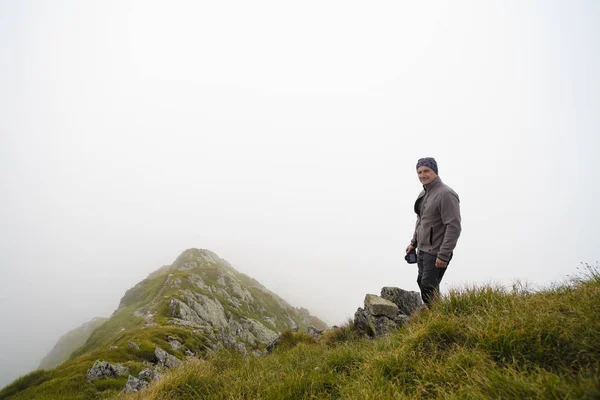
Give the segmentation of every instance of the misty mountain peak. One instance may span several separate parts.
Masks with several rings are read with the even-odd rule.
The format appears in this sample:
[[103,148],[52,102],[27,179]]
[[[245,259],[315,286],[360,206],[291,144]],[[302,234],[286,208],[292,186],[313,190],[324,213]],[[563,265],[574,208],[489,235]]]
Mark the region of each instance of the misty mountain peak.
[[176,268],[191,269],[196,267],[218,265],[219,264],[229,266],[229,264],[220,258],[212,251],[204,249],[190,248],[181,253],[181,254],[172,265]]
[[232,266],[225,260],[220,258],[217,254],[209,250],[205,249],[190,248],[182,252],[172,264],[163,266],[148,275],[147,279],[153,279],[159,276],[178,271],[187,271],[198,268],[200,269],[217,268],[234,270]]

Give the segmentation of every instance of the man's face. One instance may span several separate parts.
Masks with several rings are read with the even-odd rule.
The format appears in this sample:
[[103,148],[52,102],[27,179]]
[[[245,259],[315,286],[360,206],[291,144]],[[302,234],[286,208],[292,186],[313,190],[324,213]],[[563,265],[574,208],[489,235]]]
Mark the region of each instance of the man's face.
[[424,185],[431,183],[434,179],[438,176],[433,170],[426,166],[420,166],[417,170],[417,172],[420,182]]

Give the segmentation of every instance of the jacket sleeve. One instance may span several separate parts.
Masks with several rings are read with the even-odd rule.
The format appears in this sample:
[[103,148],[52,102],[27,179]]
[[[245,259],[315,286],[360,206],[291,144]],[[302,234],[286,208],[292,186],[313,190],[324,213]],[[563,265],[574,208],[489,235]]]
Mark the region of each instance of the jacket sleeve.
[[411,245],[416,248],[418,244],[417,239],[417,229],[419,225],[420,219],[419,215],[418,217],[417,215],[417,221],[415,225],[415,228],[412,239],[410,242]]
[[423,200],[424,195],[425,197],[425,192],[424,190],[419,193],[419,194],[415,202],[414,207],[414,211],[417,216],[417,220],[415,224],[415,229],[410,244],[414,247],[416,248],[418,246],[417,233],[418,228],[420,223],[420,211],[421,203]]
[[458,195],[452,191],[444,194],[440,202],[440,215],[445,228],[445,231],[442,244],[437,255],[443,261],[449,261],[452,253],[456,245],[461,232],[461,226],[460,203]]

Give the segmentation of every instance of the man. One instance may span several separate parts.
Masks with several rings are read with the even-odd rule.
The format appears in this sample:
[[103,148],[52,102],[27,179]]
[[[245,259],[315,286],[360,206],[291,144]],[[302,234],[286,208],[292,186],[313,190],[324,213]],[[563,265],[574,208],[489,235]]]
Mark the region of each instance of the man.
[[417,282],[421,291],[421,296],[425,304],[429,306],[438,293],[440,284],[449,263],[461,232],[461,220],[459,202],[459,197],[451,188],[444,184],[439,176],[437,163],[434,158],[420,158],[416,165],[418,177],[424,189],[419,195],[415,203],[414,208],[417,218],[416,226],[412,240],[406,250],[407,254],[418,247],[417,257],[418,271]]

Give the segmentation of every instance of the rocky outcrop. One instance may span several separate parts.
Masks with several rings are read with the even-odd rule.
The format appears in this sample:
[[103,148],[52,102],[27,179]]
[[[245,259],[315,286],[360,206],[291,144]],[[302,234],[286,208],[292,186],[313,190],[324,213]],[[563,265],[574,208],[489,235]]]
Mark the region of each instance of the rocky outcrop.
[[129,375],[126,383],[122,391],[122,393],[127,393],[138,392],[148,386],[148,382],[145,381],[135,377]]
[[128,376],[128,380],[125,385],[121,393],[127,393],[138,392],[144,388],[148,387],[149,383],[155,380],[159,379],[160,375],[154,370],[148,368],[143,370],[139,373],[137,378],[131,375]]
[[354,325],[357,330],[370,337],[379,337],[387,335],[389,332],[407,323],[410,319],[410,315],[422,307],[422,301],[419,293],[410,291],[406,291],[399,288],[391,287],[384,287],[381,292],[381,296],[370,294],[365,295],[364,308],[358,308],[355,314],[354,321]]
[[143,370],[138,374],[138,378],[147,382],[150,382],[154,380],[157,380],[160,376],[155,370],[147,368]]
[[227,326],[228,322],[223,305],[217,300],[202,294],[186,290],[183,294],[185,295],[184,300],[174,299],[171,300],[171,306],[173,310],[173,316],[179,319],[190,322],[197,325],[204,325],[209,324],[214,327],[219,328],[223,328]]
[[261,323],[253,319],[249,318],[245,318],[242,323],[242,326],[255,337],[257,341],[263,344],[267,344],[273,341],[278,335],[277,333],[271,330],[266,327]]
[[[215,254],[204,250],[190,249],[183,253],[173,264],[173,268],[186,272],[186,277],[182,278],[183,286],[169,301],[170,317],[169,321],[174,324],[200,331],[205,338],[207,347],[215,350],[221,346],[235,349],[242,354],[264,351],[264,346],[270,343],[278,336],[278,332],[285,329],[296,329],[300,326],[317,325],[319,330],[325,329],[326,325],[312,315],[305,308],[295,308],[251,278],[239,273],[223,260],[219,259]],[[177,350],[178,344],[172,343],[171,347]]]
[[182,361],[170,354],[165,351],[159,347],[156,347],[155,351],[155,355],[158,361],[158,366],[163,366],[169,368],[177,367],[182,364]]
[[122,376],[127,374],[129,370],[125,367],[120,365],[113,365],[105,361],[101,360],[97,360],[90,369],[86,372],[86,380],[89,381],[102,378]]

